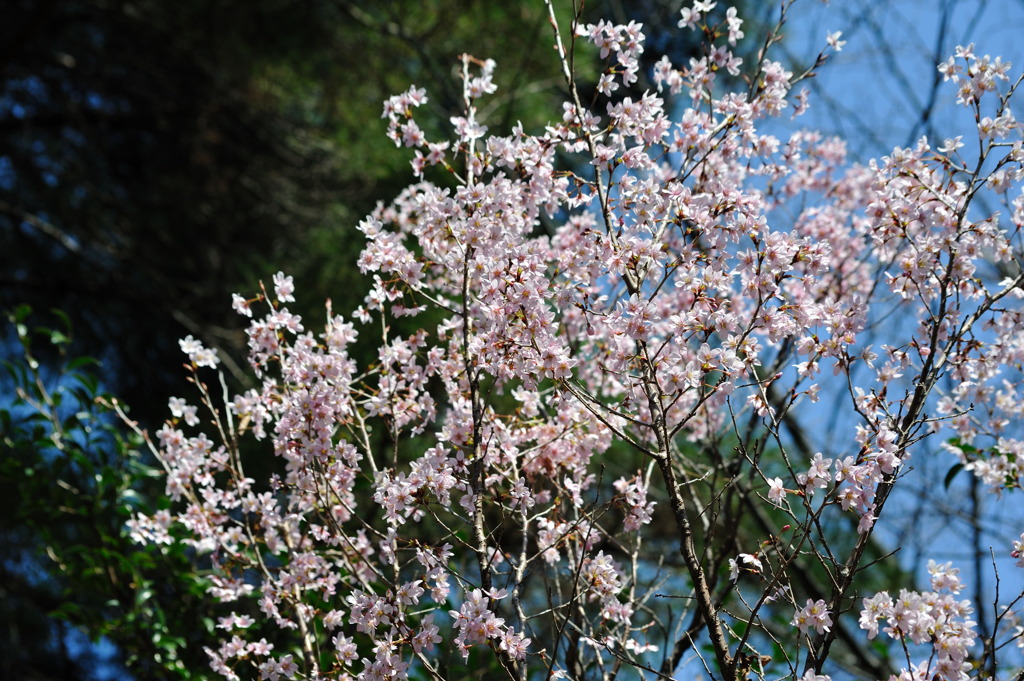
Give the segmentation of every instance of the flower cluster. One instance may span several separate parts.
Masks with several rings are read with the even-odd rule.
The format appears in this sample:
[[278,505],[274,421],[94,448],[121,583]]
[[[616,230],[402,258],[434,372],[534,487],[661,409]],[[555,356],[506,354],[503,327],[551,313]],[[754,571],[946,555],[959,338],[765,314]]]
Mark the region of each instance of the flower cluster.
[[[701,30],[709,44],[683,67],[664,57],[653,70],[657,92],[618,94],[639,80],[644,36],[639,24],[573,24],[607,61],[592,104],[585,105],[571,77],[561,116],[535,135],[516,125],[507,135],[488,134],[476,102],[495,90],[493,61],[462,58],[463,112],[451,118],[452,139],[431,140],[415,117],[427,94],[416,86],[385,103],[388,136],[410,151],[417,181],[358,225],[367,242],[357,261],[370,289],[351,319],[327,311],[323,325],[313,325],[287,309],[296,298],[292,278],[278,272],[270,294],[232,299],[246,324],[253,387],[220,401],[206,383],[218,355],[191,337],[181,341],[200,396],[197,405],[176,397],[154,444],[175,509],[130,521],[135,539],[165,545],[181,535],[210,565],[209,595],[230,605],[219,647],[209,649],[214,670],[226,677],[399,679],[443,675],[432,666],[437,647],[486,659],[501,676],[596,677],[625,663],[652,670],[654,650],[671,650],[660,673],[673,676],[685,650],[709,647],[723,676],[759,663],[762,676],[793,674],[799,652],[829,649],[873,531],[916,443],[948,424],[951,450],[991,486],[1018,487],[1024,446],[1012,428],[1024,414],[1016,392],[1024,350],[1023,274],[993,281],[987,263],[1018,264],[1019,233],[969,207],[981,191],[1004,199],[1023,178],[1020,129],[997,90],[1007,65],[963,51],[944,71],[971,107],[1000,101],[977,121],[989,174],[963,167],[954,142],[934,150],[927,139],[869,164],[848,168],[843,141],[800,130],[784,139],[758,131],[762,119],[807,106],[792,94],[794,74],[764,54],[739,88],[724,83],[744,65],[731,49],[744,35],[736,10],[699,0],[681,13],[680,26]],[[864,603],[863,628],[936,651],[912,673],[957,680],[976,636],[953,568],[933,565],[933,592],[880,593]],[[814,452],[795,426],[818,398],[855,421],[843,451]],[[793,616],[786,660],[753,654],[763,610],[795,605],[812,594]],[[859,531],[851,538],[823,515],[854,513]],[[354,343],[375,334],[375,354],[357,361]],[[251,463],[245,437],[274,454]],[[552,10],[557,47],[567,73],[571,65]],[[769,538],[751,553],[736,553],[751,535]],[[878,342],[880,325],[895,317],[903,324]],[[817,574],[830,574],[829,583],[804,593]],[[269,645],[263,626],[292,645]],[[808,670],[805,681],[829,678]]]
[[957,569],[951,567],[951,563],[939,564],[929,560],[929,569],[933,591],[920,593],[905,589],[901,590],[898,598],[894,599],[886,592],[881,592],[870,598],[864,598],[859,624],[873,639],[879,632],[879,620],[887,621],[883,631],[891,638],[915,644],[930,644],[934,652],[910,671],[914,678],[936,678],[951,681],[967,681],[971,666],[967,661],[968,654],[976,639],[975,622],[967,618],[973,610],[968,601],[954,598],[962,588]]
[[805,606],[801,609],[797,610],[791,623],[795,626],[802,632],[806,634],[812,629],[819,634],[829,630],[833,623],[831,616],[827,608],[825,601],[820,599],[816,601],[808,599]]
[[[469,593],[459,610],[450,611],[458,633],[455,639],[455,644],[464,657],[468,657],[470,646],[492,641],[514,659],[523,659],[531,641],[504,625],[504,619],[496,616],[488,607],[489,599],[481,590],[477,589]],[[504,597],[505,593],[491,595],[495,598]]]
[[650,522],[655,505],[655,502],[647,500],[647,489],[648,485],[639,471],[632,479],[621,478],[614,483],[615,490],[622,496],[623,504],[626,510],[626,516],[624,522],[624,529],[628,532],[634,532]]

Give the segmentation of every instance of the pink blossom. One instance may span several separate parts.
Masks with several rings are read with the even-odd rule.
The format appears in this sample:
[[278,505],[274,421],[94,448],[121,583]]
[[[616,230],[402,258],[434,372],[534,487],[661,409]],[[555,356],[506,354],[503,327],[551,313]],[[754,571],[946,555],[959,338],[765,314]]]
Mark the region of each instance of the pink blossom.
[[[624,92],[643,75],[644,28],[636,22],[576,25],[601,58],[595,97],[582,97],[570,72],[566,102],[544,129],[488,130],[486,96],[495,90],[495,62],[463,55],[460,64],[463,108],[450,116],[452,139],[430,139],[439,126],[420,117],[427,94],[414,86],[383,105],[388,137],[410,157],[415,181],[357,226],[366,242],[357,262],[367,281],[350,319],[333,312],[303,320],[284,306],[295,300],[294,281],[281,271],[272,277],[274,295],[233,296],[232,305],[246,320],[250,385],[235,396],[197,370],[218,367],[217,353],[190,336],[180,341],[198,396],[169,401],[170,419],[151,436],[173,506],[127,522],[132,540],[163,546],[179,543],[205,561],[209,598],[239,605],[218,621],[210,667],[225,678],[293,678],[303,649],[304,676],[379,679],[431,676],[438,649],[493,658],[512,675],[563,677],[572,658],[594,674],[678,646],[678,632],[658,641],[671,622],[695,622],[696,640],[718,647],[706,662],[763,662],[762,676],[791,674],[805,644],[830,641],[867,564],[862,549],[894,510],[882,502],[914,473],[908,463],[935,434],[968,473],[1007,496],[1021,486],[1024,439],[1020,437],[1024,279],[1014,274],[1024,209],[1021,130],[1006,101],[1008,64],[965,47],[940,68],[978,124],[935,151],[925,137],[876,161],[854,164],[843,140],[763,120],[807,109],[810,94],[791,92],[797,77],[769,54],[745,65],[731,47],[745,37],[737,10],[698,0],[679,15],[708,42],[683,65],[662,57],[652,69],[654,92]],[[905,650],[903,677],[960,681],[978,636],[957,568],[929,561],[932,592],[880,593],[863,601],[859,626]],[[758,629],[818,573],[831,575],[829,601],[807,599],[790,622],[803,635],[779,643],[798,647],[767,661],[735,648],[739,634],[750,648],[786,633]],[[957,153],[976,141],[988,156],[973,170]],[[987,199],[1006,208],[1001,218],[977,209]],[[1010,553],[1024,567],[1024,534]],[[356,342],[376,349],[365,362],[354,351]],[[856,537],[834,516],[856,517]],[[278,649],[255,636],[274,628]],[[443,166],[443,183],[431,183],[430,166]],[[750,550],[725,560],[719,546]],[[825,438],[816,424],[848,429]],[[828,680],[813,667],[803,681]],[[708,573],[728,565],[729,581]]]
[[769,486],[770,487],[768,495],[769,500],[777,506],[782,507],[785,502],[787,492],[783,485],[782,479],[777,477],[768,480]]
[[826,605],[825,601],[821,600],[813,601],[809,598],[803,609],[797,610],[791,623],[795,626],[802,632],[806,634],[813,628],[819,634],[829,630],[833,623],[832,619]]

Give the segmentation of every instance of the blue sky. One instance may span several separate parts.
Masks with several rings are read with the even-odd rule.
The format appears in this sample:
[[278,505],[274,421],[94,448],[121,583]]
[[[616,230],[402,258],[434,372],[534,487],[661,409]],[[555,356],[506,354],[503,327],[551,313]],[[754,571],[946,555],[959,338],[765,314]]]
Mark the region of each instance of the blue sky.
[[[847,43],[841,52],[833,56],[812,83],[812,107],[802,124],[847,138],[856,157],[883,155],[896,145],[906,146],[926,131],[917,124],[922,110],[928,106],[938,62],[953,54],[957,45],[974,43],[976,54],[1001,55],[1015,65],[1017,74],[1024,64],[1024,0],[835,0],[828,4],[815,0],[800,0],[792,8],[788,25],[791,39],[783,47],[794,57],[808,63],[824,44],[827,32],[841,30]],[[956,92],[948,83],[938,83],[931,128],[940,137],[971,122],[964,108],[955,104]]]

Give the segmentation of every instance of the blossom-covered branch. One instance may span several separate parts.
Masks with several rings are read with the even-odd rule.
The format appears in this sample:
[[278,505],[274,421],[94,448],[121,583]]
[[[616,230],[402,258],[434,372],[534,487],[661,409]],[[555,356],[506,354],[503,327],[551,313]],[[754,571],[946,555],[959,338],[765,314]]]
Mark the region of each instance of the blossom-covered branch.
[[[968,679],[976,636],[952,565],[932,565],[932,591],[868,595],[885,507],[930,439],[944,441],[979,478],[1002,491],[1020,487],[1020,400],[1015,399],[1024,347],[1020,230],[1024,221],[1021,127],[1012,116],[1009,65],[963,49],[940,68],[975,115],[980,151],[974,158],[926,139],[867,164],[848,164],[844,142],[797,129],[785,141],[762,131],[809,104],[791,92],[796,77],[764,51],[747,71],[732,49],[744,36],[739,15],[702,0],[683,10],[679,25],[704,39],[703,53],[681,66],[663,58],[652,74],[658,89],[636,100],[614,94],[637,79],[645,36],[637,23],[560,26],[554,5],[549,11],[569,95],[560,118],[538,133],[491,134],[480,119],[476,102],[494,91],[494,61],[463,57],[464,115],[451,119],[452,140],[429,140],[415,117],[428,94],[414,87],[384,104],[390,138],[413,151],[414,183],[359,224],[367,242],[359,261],[370,291],[350,320],[330,312],[315,330],[285,307],[295,299],[291,279],[279,273],[271,293],[235,298],[235,309],[249,318],[249,360],[259,387],[219,402],[205,385],[219,358],[192,337],[184,341],[201,405],[173,400],[171,418],[152,443],[167,472],[175,512],[131,521],[140,541],[188,543],[212,563],[211,597],[237,605],[209,657],[224,677],[406,679],[412,672],[447,679],[467,660],[508,678],[615,678],[625,666],[666,676],[701,673],[711,678],[826,678],[847,660],[876,674],[902,673],[908,678]],[[838,451],[814,452],[779,428],[783,423],[812,425],[824,408],[844,414],[850,444]],[[591,44],[604,65],[593,104],[584,104],[574,68]],[[985,649],[990,669],[1001,669],[994,653],[1020,637],[1008,607]],[[881,618],[901,654],[879,661],[866,646]],[[379,347],[374,362],[359,367],[349,348],[364,333]],[[278,628],[280,647],[247,635],[252,617]],[[1006,204],[1008,217],[982,212],[981,196]],[[276,458],[250,466],[250,439]]]

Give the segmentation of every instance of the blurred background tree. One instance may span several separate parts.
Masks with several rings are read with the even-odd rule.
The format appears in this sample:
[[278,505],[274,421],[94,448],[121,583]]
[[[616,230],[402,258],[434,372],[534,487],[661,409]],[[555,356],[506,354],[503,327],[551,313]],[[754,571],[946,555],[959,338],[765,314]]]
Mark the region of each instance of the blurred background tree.
[[[407,179],[407,159],[391,150],[379,120],[382,99],[414,82],[429,85],[440,111],[455,110],[458,98],[450,74],[459,50],[514,54],[508,75],[535,86],[546,52],[528,42],[513,50],[501,40],[541,40],[540,10],[481,2],[381,2],[364,11],[353,2],[205,1],[184,2],[136,1],[45,2],[24,0],[7,6],[0,43],[0,284],[0,307],[23,303],[65,309],[73,320],[84,352],[104,359],[107,379],[147,421],[160,417],[170,385],[179,381],[176,339],[190,332],[229,349],[238,342],[234,330],[222,327],[230,292],[246,289],[276,269],[286,269],[320,293],[354,290],[359,234],[349,228],[380,199],[392,195]],[[525,114],[514,84],[504,102],[510,117]],[[479,30],[484,26],[505,26],[507,32]]]
[[[32,326],[37,317],[24,305],[9,318],[23,357],[5,363],[1,385],[7,398],[0,407],[0,495],[5,500],[0,528],[4,549],[0,571],[0,679],[118,678],[125,663],[142,679],[203,678],[206,666],[201,643],[213,628],[216,611],[205,599],[205,585],[189,554],[180,547],[143,548],[134,545],[124,528],[133,511],[154,512],[168,504],[159,485],[151,483],[159,473],[139,454],[139,443],[114,416],[111,399],[100,389],[94,360],[70,356],[71,336],[66,316],[49,316],[56,328]],[[47,367],[35,358],[40,351],[58,358]]]

